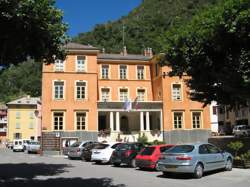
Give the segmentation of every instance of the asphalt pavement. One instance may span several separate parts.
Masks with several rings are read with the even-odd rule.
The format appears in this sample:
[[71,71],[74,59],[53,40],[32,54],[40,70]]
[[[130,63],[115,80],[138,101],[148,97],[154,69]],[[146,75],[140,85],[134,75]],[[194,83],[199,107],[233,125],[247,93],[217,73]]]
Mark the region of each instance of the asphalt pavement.
[[188,175],[171,175],[164,177],[161,172],[153,171],[144,171],[124,166],[119,167],[115,167],[108,165],[97,165],[90,162],[84,162],[80,160],[69,160],[62,156],[42,156],[34,154],[29,154],[21,152],[17,153],[7,149],[0,149],[0,187],[24,187],[28,186],[37,187],[58,187],[56,186],[65,187],[69,186],[74,187],[122,187],[126,186],[133,187],[194,187],[250,187],[250,169],[234,169],[230,172],[218,171],[206,174],[202,179],[195,179]]

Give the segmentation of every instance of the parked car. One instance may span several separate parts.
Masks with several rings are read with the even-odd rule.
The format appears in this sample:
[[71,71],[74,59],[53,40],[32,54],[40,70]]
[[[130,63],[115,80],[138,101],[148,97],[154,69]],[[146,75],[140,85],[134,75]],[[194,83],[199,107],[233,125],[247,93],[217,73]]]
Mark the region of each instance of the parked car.
[[132,167],[136,167],[136,163],[135,158],[140,151],[144,148],[143,144],[139,143],[125,143],[118,146],[113,153],[111,157],[111,163],[115,166],[119,166],[120,164],[124,164],[128,165]]
[[83,150],[82,149],[81,159],[85,161],[91,161],[92,149],[94,149],[102,143],[94,142],[93,143],[86,146],[85,146]]
[[8,142],[6,145],[7,148],[9,149],[13,149],[14,144],[12,143],[14,142]]
[[13,152],[20,151],[24,151],[23,142],[21,139],[17,139],[13,141]]
[[78,159],[76,158],[80,159],[82,154],[82,151],[84,148],[86,146],[93,143],[92,141],[82,141],[80,142],[76,142],[71,145],[68,150],[69,151],[68,154],[68,158],[71,159]]
[[116,148],[117,146],[121,144],[122,143],[118,143],[116,142],[114,143],[103,143],[97,146],[93,149],[92,150],[91,161],[93,161],[97,163],[109,163],[110,161],[111,156],[113,152]]
[[28,154],[31,153],[39,153],[39,152],[41,148],[40,143],[37,141],[30,141],[26,148]]
[[206,143],[199,143],[195,144],[178,145],[173,147],[166,151],[161,155],[157,164],[157,170],[162,171],[165,176],[169,172],[180,173],[192,173],[195,178],[201,178],[204,172],[215,170],[223,168],[228,171],[232,170],[233,157],[230,153],[222,151],[214,145]]
[[22,139],[23,143],[23,148],[25,152],[26,148],[27,147],[31,140],[29,139]]
[[234,136],[250,136],[250,126],[246,125],[236,125],[238,126],[234,126],[233,131]]
[[156,145],[145,147],[142,151],[138,153],[135,159],[136,161],[136,167],[138,167],[142,169],[144,168],[151,169],[156,169],[156,164],[158,161],[161,154],[162,153],[169,149],[170,148],[174,146],[172,145],[164,144],[162,145]]

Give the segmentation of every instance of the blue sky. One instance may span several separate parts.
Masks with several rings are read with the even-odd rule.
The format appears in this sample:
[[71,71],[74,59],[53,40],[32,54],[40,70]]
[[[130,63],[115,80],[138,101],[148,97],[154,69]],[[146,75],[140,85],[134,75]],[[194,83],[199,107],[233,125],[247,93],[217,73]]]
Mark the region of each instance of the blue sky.
[[91,31],[96,24],[106,23],[108,21],[113,21],[118,19],[123,16],[125,16],[132,10],[140,4],[142,0],[56,0],[56,6],[61,9],[64,13],[64,21],[69,24],[69,30],[68,32],[69,36],[76,36],[78,33],[83,32]]

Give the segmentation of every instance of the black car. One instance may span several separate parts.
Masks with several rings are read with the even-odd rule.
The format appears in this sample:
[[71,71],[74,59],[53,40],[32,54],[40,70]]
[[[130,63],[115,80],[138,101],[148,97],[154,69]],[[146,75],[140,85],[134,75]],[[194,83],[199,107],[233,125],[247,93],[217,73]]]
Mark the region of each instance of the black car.
[[85,161],[91,161],[92,149],[93,149],[97,146],[101,144],[102,143],[94,142],[93,143],[86,146],[85,146],[83,150],[82,149],[81,159]]
[[120,164],[124,164],[128,165],[132,167],[136,167],[135,158],[139,152],[140,152],[142,148],[144,148],[143,144],[139,143],[125,143],[118,146],[113,153],[111,157],[111,163],[115,166],[119,166]]

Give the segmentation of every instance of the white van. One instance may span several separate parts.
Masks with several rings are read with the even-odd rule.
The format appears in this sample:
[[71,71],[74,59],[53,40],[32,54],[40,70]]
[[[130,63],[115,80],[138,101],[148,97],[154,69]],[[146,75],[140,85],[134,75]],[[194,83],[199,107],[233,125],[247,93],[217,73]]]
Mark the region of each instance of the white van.
[[20,151],[24,151],[23,140],[21,139],[17,139],[13,141],[13,152]]

